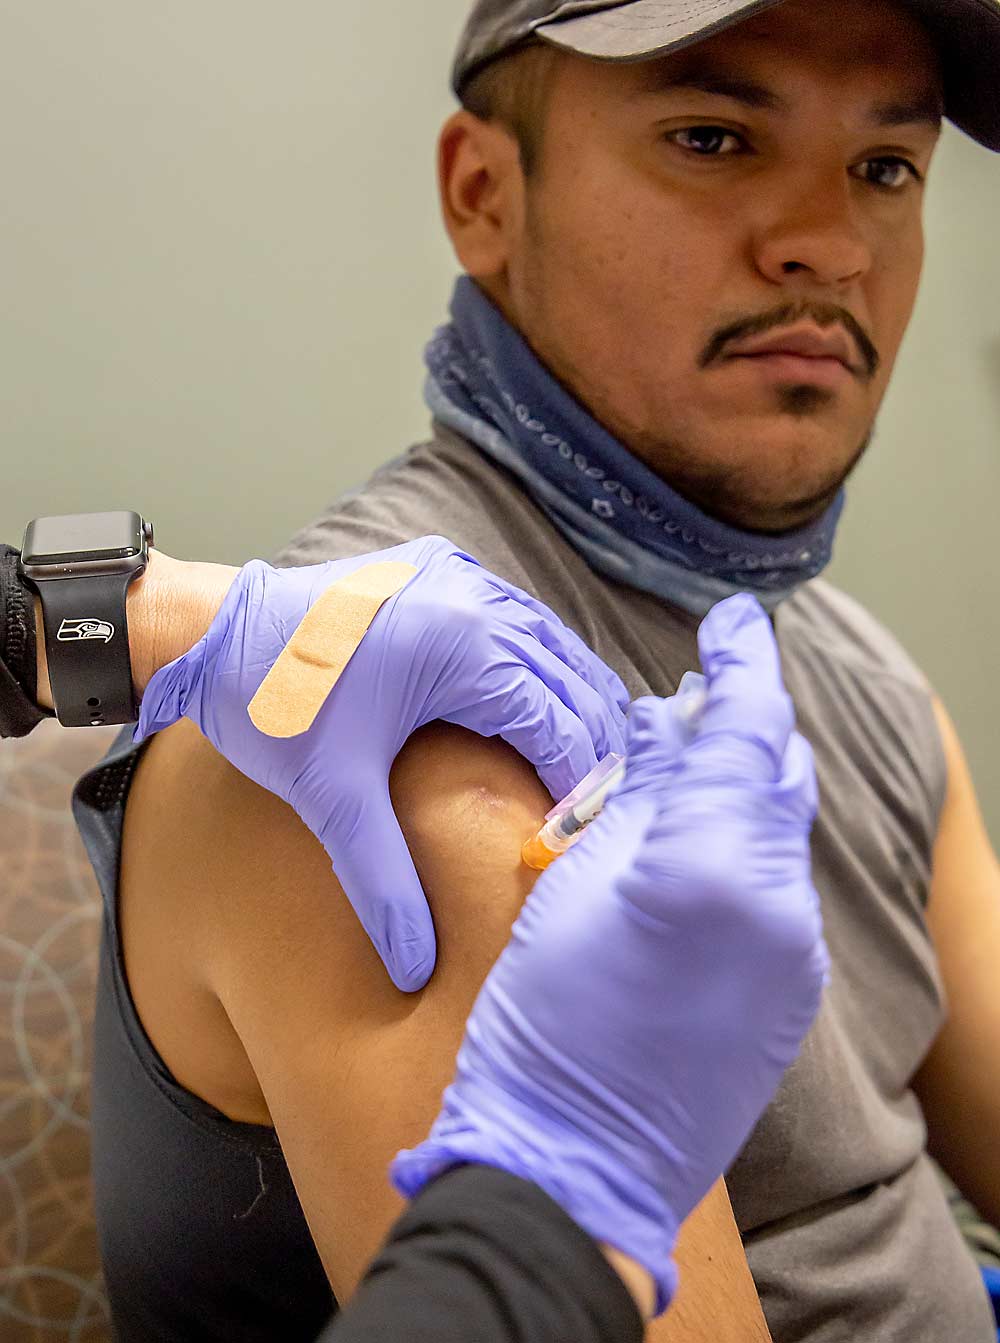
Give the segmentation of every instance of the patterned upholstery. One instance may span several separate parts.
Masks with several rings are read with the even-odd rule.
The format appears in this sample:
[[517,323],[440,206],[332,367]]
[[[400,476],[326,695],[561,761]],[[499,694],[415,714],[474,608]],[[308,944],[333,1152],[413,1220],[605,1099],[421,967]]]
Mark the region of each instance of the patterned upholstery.
[[102,1290],[91,1197],[88,1135],[90,1054],[100,920],[100,893],[69,808],[76,779],[105,753],[120,729],[65,729],[51,719],[25,739],[0,741],[0,1338],[6,1343],[108,1343],[110,1333],[106,1300]]

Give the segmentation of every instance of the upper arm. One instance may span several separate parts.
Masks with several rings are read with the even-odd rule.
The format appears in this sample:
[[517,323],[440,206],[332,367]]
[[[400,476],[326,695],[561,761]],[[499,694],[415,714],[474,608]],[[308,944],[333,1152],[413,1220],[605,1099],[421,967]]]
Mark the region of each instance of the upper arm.
[[[392,790],[425,891],[432,892],[439,956],[434,976],[423,992],[407,996],[395,989],[335,879],[325,851],[291,811],[246,834],[249,821],[227,830],[224,850],[214,854],[214,986],[256,1073],[320,1254],[338,1298],[352,1289],[403,1203],[388,1184],[387,1165],[400,1147],[418,1144],[428,1132],[451,1074],[468,1013],[492,962],[504,945],[533,875],[520,865],[519,850],[497,844],[498,834],[528,828],[548,797],[532,774],[519,800],[507,800],[510,764],[504,751],[484,742],[487,788],[464,766],[457,728],[431,728],[416,738],[393,771]],[[439,846],[434,839],[446,833],[454,842]]]
[[1000,1222],[1000,1156],[995,1137],[1000,1127],[1000,867],[984,826],[971,777],[955,729],[941,703],[934,702],[948,766],[948,785],[933,856],[933,873],[927,920],[941,967],[948,1005],[948,1019],[913,1083],[928,1121],[931,1150],[967,1195],[987,1215]]
[[[520,863],[520,845],[552,803],[533,771],[510,747],[437,723],[413,737],[396,762],[391,781],[392,798],[433,911],[438,942],[438,966],[427,988],[408,996],[395,990],[335,879],[323,848],[286,805],[238,775],[230,783],[227,826],[217,826],[217,843],[192,863],[209,909],[213,985],[258,1078],[321,1258],[338,1299],[347,1298],[403,1205],[387,1181],[388,1163],[401,1147],[417,1145],[427,1134],[451,1077],[465,1022],[483,980],[504,945],[535,876]],[[753,1340],[769,1337],[722,1182],[685,1225],[678,1252],[683,1284],[675,1310],[650,1329],[655,1340]]]

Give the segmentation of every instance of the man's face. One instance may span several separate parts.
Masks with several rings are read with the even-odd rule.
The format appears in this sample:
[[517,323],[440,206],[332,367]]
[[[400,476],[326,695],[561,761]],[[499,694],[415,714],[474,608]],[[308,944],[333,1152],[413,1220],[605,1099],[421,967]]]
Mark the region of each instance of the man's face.
[[[789,0],[685,51],[651,62],[615,66],[567,56],[555,65],[539,172],[526,183],[520,221],[510,232],[503,274],[478,278],[553,372],[618,439],[703,510],[740,526],[773,533],[802,525],[825,509],[866,448],[916,297],[923,256],[923,183],[939,133],[932,114],[942,104],[936,53],[922,28],[903,8],[867,0]],[[740,346],[804,325],[849,336],[850,370],[837,361],[738,356]]]

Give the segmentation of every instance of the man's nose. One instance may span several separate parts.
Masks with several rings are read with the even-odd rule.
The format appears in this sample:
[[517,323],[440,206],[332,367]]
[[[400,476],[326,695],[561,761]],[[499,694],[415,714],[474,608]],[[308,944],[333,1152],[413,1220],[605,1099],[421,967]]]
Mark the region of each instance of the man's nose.
[[788,287],[790,277],[797,276],[833,289],[842,288],[864,277],[872,267],[872,249],[862,229],[858,203],[854,195],[856,185],[841,172],[835,176],[812,174],[798,182],[785,198],[780,211],[761,235],[756,245],[756,264],[763,275],[773,283]]

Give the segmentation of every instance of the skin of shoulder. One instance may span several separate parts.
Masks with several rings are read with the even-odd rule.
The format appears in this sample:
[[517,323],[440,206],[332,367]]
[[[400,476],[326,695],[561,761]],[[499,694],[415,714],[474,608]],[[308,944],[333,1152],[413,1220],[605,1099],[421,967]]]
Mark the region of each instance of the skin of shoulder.
[[[323,1265],[339,1301],[347,1300],[403,1205],[385,1174],[396,1151],[420,1143],[436,1117],[476,994],[503,946],[536,876],[520,863],[520,845],[552,804],[531,766],[499,739],[487,740],[446,724],[432,724],[410,738],[390,778],[391,797],[432,909],[439,946],[436,972],[422,993],[406,996],[395,989],[336,880],[324,848],[287,804],[230,767],[190,722],[183,721],[154,738],[136,772],[126,810],[120,897],[122,931],[131,992],[148,1035],[178,1080],[236,1121],[274,1123]],[[686,1222],[677,1248],[682,1287],[668,1315],[648,1326],[649,1340],[758,1340],[769,1336],[722,1180]]]

